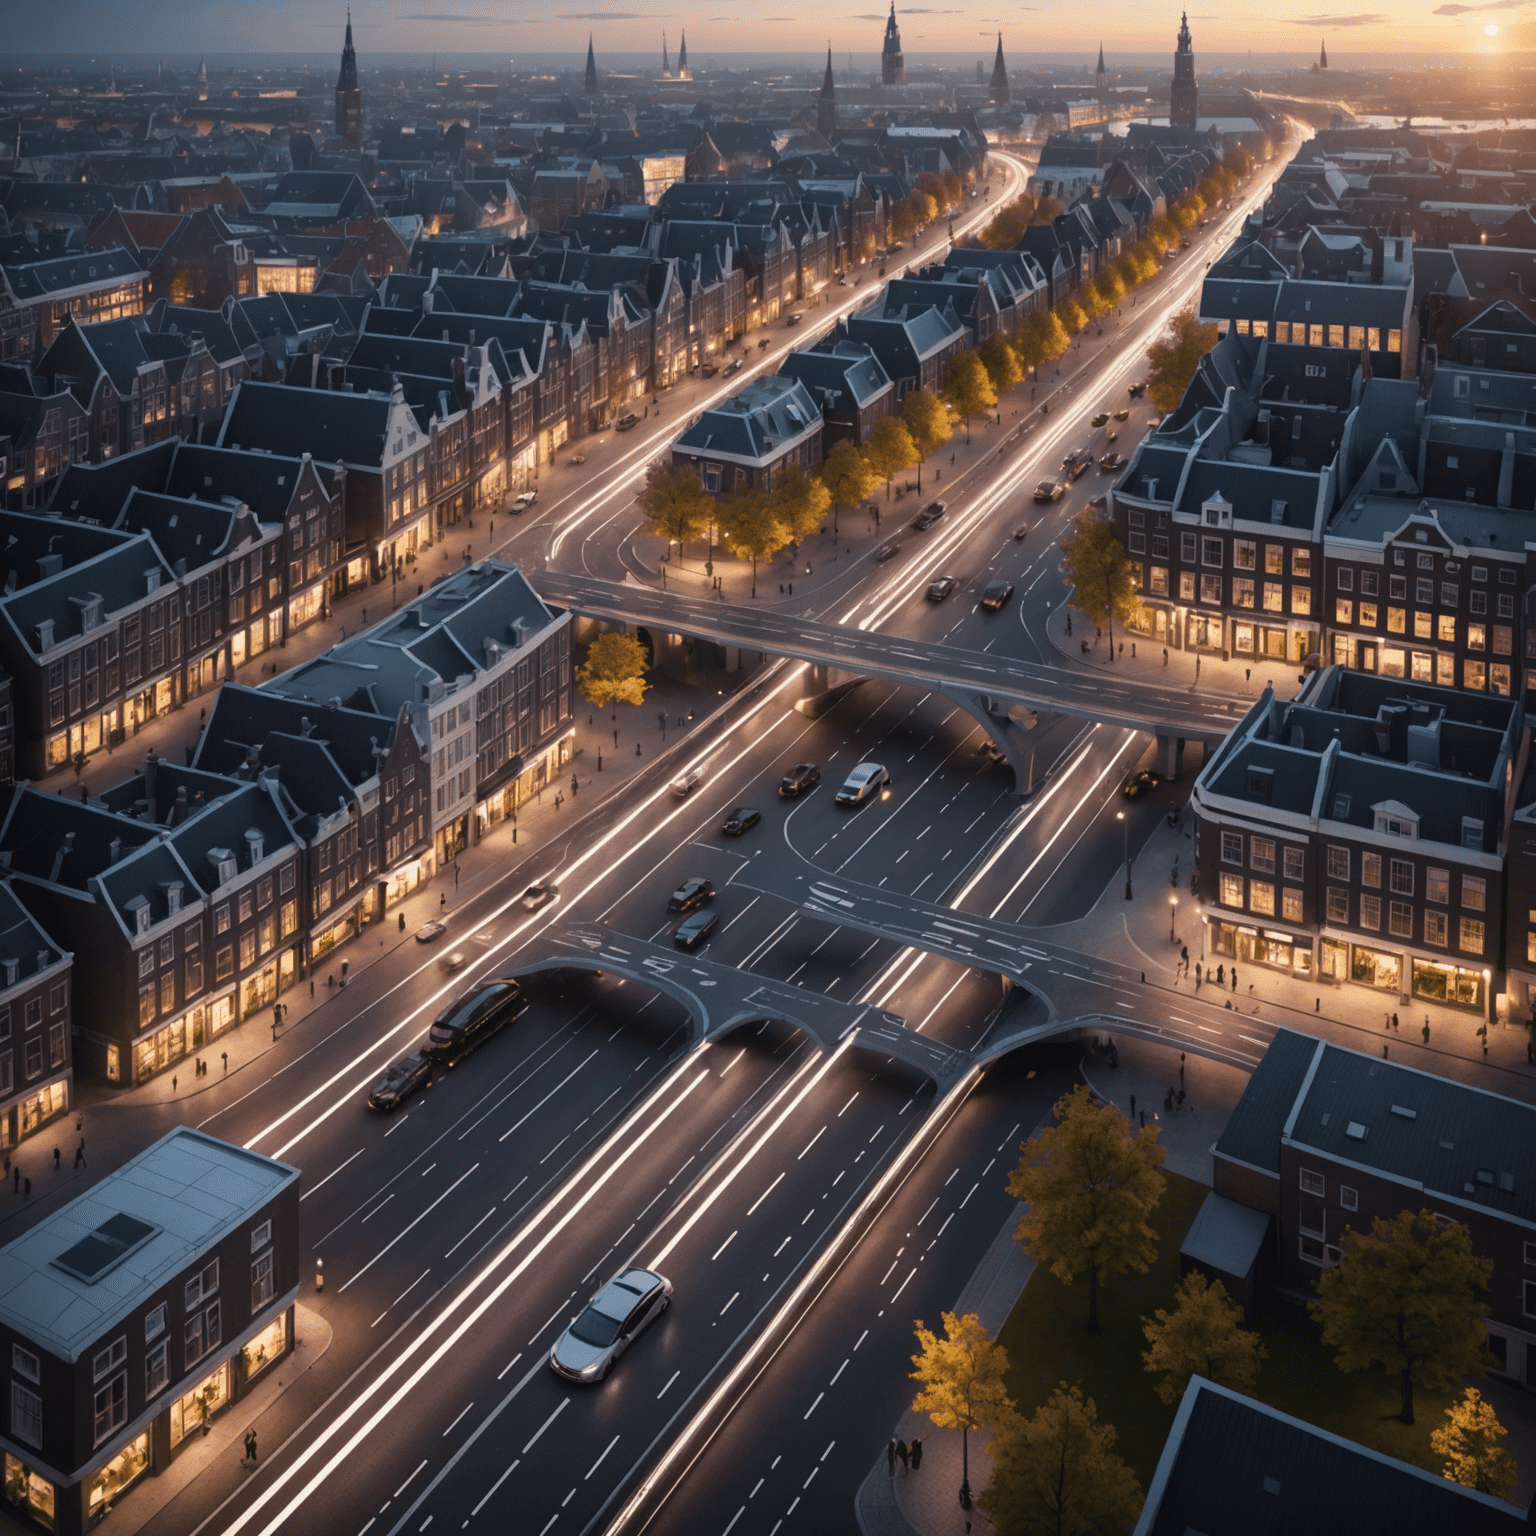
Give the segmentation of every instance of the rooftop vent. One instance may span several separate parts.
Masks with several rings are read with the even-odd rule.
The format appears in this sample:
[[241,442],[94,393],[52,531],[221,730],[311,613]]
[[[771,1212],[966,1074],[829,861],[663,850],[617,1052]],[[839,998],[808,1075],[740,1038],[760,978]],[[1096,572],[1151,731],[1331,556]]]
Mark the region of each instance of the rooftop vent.
[[1366,1125],[1356,1121],[1350,1121],[1346,1128],[1346,1137],[1364,1142],[1368,1134]]
[[1281,1482],[1272,1476],[1264,1476],[1262,1485],[1264,1493],[1271,1496],[1278,1496],[1281,1490]]
[[1502,1192],[1513,1192],[1515,1188],[1515,1176],[1510,1172],[1504,1171],[1499,1174],[1498,1185]]
[[1410,1108],[1396,1104],[1391,1105],[1391,1114],[1409,1120],[1416,1120],[1417,1112]]
[[104,1222],[53,1260],[53,1265],[87,1284],[93,1284],[109,1273],[158,1233],[161,1229],[134,1216],[119,1212]]
[[1492,1170],[1484,1169],[1478,1169],[1475,1176],[1478,1184],[1488,1186],[1492,1186],[1494,1182],[1494,1174]]

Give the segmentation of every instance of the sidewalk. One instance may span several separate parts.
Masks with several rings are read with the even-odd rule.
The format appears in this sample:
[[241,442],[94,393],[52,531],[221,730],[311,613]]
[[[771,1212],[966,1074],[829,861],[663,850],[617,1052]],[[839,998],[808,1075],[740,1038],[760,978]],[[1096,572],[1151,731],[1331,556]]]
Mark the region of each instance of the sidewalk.
[[265,1378],[235,1404],[225,1407],[203,1436],[194,1434],[168,1467],[158,1475],[143,1477],[110,1508],[122,1530],[140,1529],[162,1511],[200,1474],[225,1459],[233,1466],[247,1430],[257,1430],[258,1457],[277,1451],[277,1440],[263,1440],[262,1416],[320,1360],[332,1343],[333,1329],[319,1314],[300,1303],[295,1306],[295,1345],[293,1354],[269,1367]]
[[[1326,1038],[1347,1048],[1377,1054],[1385,1042],[1391,1059],[1497,1091],[1529,1097],[1536,1086],[1536,1068],[1526,1062],[1527,1028],[1523,1022],[1491,1022],[1484,1052],[1482,1010],[1445,1005],[1377,990],[1358,983],[1297,974],[1254,961],[1238,961],[1238,988],[1195,985],[1194,965],[1222,964],[1231,975],[1231,957],[1205,953],[1204,903],[1189,894],[1188,877],[1193,865],[1192,818],[1185,815],[1180,831],[1169,827],[1165,817],[1133,860],[1133,901],[1123,900],[1123,878],[1118,869],[1088,917],[1050,930],[1052,937],[1091,953],[1145,970],[1148,983],[1166,989],[1170,1006],[1181,998],[1198,999],[1283,1027]],[[1179,955],[1186,944],[1190,955],[1189,975],[1180,974]],[[1172,898],[1177,898],[1176,940],[1169,937]],[[1401,1023],[1397,1031],[1385,1027],[1395,1011]],[[1178,885],[1169,878],[1177,865]]]
[[1273,685],[1279,698],[1289,700],[1299,689],[1299,663],[1268,657],[1223,661],[1220,656],[1167,648],[1150,636],[1116,629],[1116,655],[1110,659],[1108,636],[1096,637],[1093,625],[1064,601],[1048,612],[1045,628],[1050,642],[1066,661],[1128,681],[1189,688],[1189,692],[1252,704],[1267,685]]

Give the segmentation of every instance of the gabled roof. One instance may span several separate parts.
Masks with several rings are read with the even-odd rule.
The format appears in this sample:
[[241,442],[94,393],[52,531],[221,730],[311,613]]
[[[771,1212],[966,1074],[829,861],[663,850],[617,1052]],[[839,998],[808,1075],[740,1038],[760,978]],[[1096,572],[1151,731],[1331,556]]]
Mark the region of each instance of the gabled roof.
[[821,430],[823,415],[803,383],[797,378],[781,375],[755,379],[724,404],[704,412],[674,443],[674,450],[697,455],[707,454],[743,464],[762,464],[783,456],[786,446]]
[[217,445],[267,449],[294,458],[307,452],[322,462],[341,461],[350,466],[376,470],[382,466],[395,403],[386,395],[308,389],[244,380],[237,386],[220,431]]
[[14,296],[22,303],[33,303],[52,298],[59,298],[148,276],[133,253],[119,247],[104,251],[86,253],[3,267],[3,275]]

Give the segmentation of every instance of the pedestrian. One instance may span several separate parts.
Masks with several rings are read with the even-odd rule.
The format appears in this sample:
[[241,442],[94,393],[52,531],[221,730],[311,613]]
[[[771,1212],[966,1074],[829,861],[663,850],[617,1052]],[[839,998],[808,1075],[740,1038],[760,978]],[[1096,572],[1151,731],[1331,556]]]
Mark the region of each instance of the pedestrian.
[[888,1443],[887,1452],[888,1476],[893,1476],[896,1459],[896,1442],[893,1437]]
[[[1430,1028],[1428,1020],[1426,1015],[1426,1020],[1422,1030],[1422,1037],[1425,1044],[1429,1043],[1430,1035]],[[1528,1043],[1528,1060],[1531,1060],[1531,1048]]]
[[573,772],[571,779],[571,794],[574,797],[578,791],[579,785],[577,775]]
[[1181,1050],[1180,1057],[1179,1080],[1181,1089],[1185,1082],[1185,1073],[1186,1053]]
[[1393,1031],[1396,1032],[1399,1027],[1399,1018],[1398,1013],[1394,1012],[1391,1019]]
[[1383,1049],[1383,1057],[1385,1060],[1388,1056],[1388,1047],[1384,1042]]
[[910,1447],[911,1467],[913,1472],[919,1470],[922,1457],[922,1443],[920,1439],[915,1438]]
[[1186,974],[1188,973],[1189,967],[1189,952],[1186,944],[1181,947],[1181,963]]
[[227,1050],[221,1053],[224,1072],[227,1074],[228,1056]]
[[178,1081],[177,1076],[173,1075],[173,1094],[177,1091]]
[[1225,968],[1224,963],[1218,965],[1217,981],[1218,985],[1225,985]]
[[75,1156],[74,1167],[88,1167],[85,1154],[85,1144],[83,1138],[81,1138]]
[[1320,1014],[1320,996],[1315,998],[1315,1005],[1314,1012]]
[[1390,1012],[1384,1010],[1384,1030],[1389,1031],[1391,1027],[1391,1017]]
[[1163,661],[1163,665],[1166,669],[1169,663],[1169,652],[1167,647],[1163,647],[1162,651]]
[[1197,991],[1200,987],[1202,982],[1202,969],[1201,965],[1198,961],[1195,965],[1195,977]]
[[252,1427],[247,1432],[244,1440],[246,1459],[250,1464],[255,1465],[258,1460],[258,1445],[256,1431]]
[[1181,1111],[1184,1105],[1186,1097],[1185,1089],[1181,1088],[1176,1095],[1176,1113]]
[[1141,1128],[1145,1128],[1146,1122],[1146,1113],[1144,1108],[1139,1113]]
[[1133,1120],[1136,1115],[1136,1101],[1134,1093],[1130,1095],[1130,1115]]
[[446,892],[440,893],[440,911],[445,911],[447,902]]
[[904,1440],[898,1439],[897,1444],[897,1456],[903,1467],[904,1472],[909,1469],[910,1459],[910,1449]]
[[1171,1115],[1173,1108],[1173,1090],[1171,1084],[1165,1095],[1165,1113]]
[[1238,982],[1237,970],[1234,964],[1231,974],[1231,987],[1234,992],[1237,990]]

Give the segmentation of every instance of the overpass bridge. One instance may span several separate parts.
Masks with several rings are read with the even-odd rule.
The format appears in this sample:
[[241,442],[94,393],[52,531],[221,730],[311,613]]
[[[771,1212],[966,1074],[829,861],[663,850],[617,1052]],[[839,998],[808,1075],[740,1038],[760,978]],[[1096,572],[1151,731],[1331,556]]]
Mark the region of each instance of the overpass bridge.
[[722,645],[799,659],[810,664],[809,697],[828,692],[833,670],[858,678],[871,678],[942,693],[987,731],[1008,760],[1020,792],[1027,782],[1025,739],[1038,711],[1059,713],[1155,735],[1165,778],[1178,777],[1185,740],[1219,743],[1240,719],[1244,706],[1176,687],[1132,685],[1107,676],[795,616],[787,613],[548,570],[532,577],[538,592],[548,601],[598,619],[708,639]]

